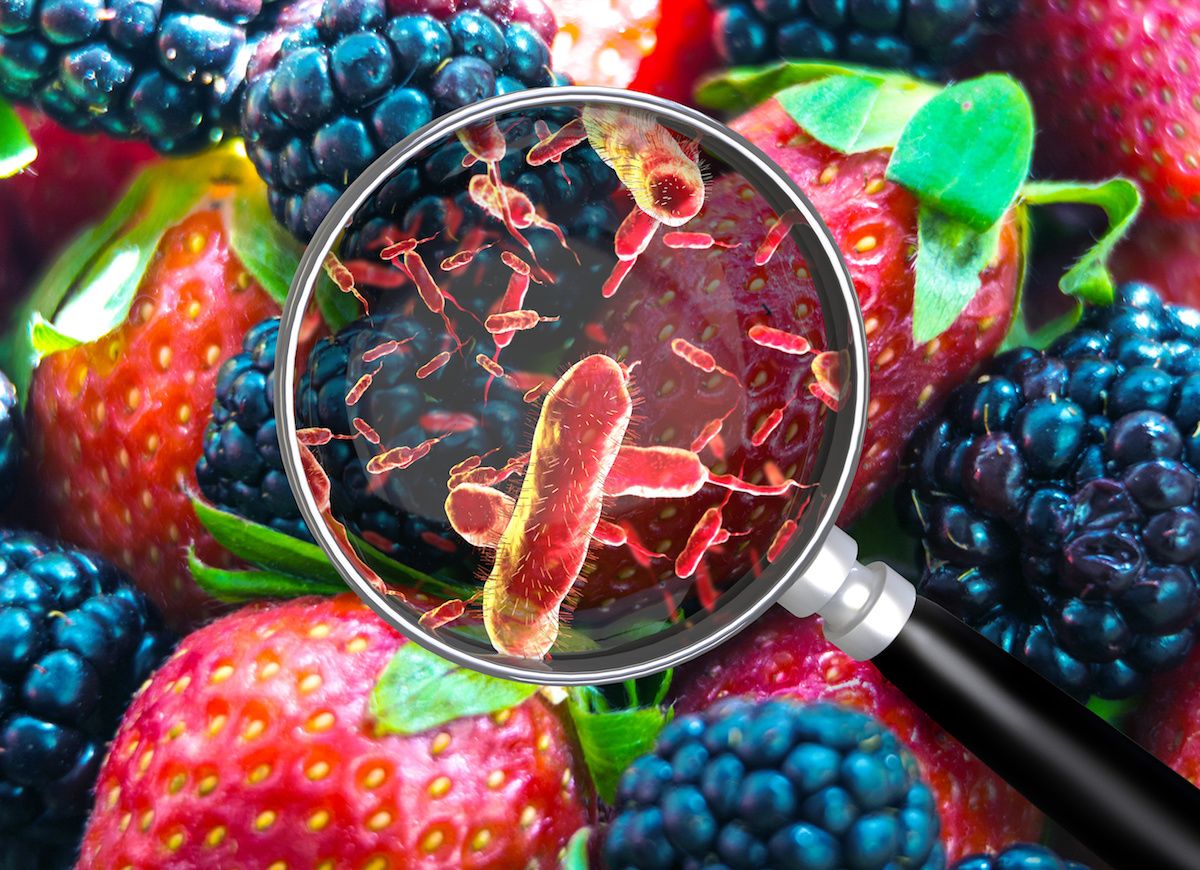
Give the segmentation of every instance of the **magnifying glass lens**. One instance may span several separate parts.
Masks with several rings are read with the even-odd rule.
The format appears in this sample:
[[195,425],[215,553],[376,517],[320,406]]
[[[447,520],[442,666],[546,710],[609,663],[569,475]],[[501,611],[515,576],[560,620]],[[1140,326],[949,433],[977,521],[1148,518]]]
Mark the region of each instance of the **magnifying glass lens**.
[[303,316],[329,325],[315,338],[298,328],[293,422],[323,530],[377,602],[394,610],[401,623],[468,657],[504,661],[507,667],[585,672],[597,661],[647,661],[725,630],[781,582],[781,570],[837,506],[836,491],[858,447],[848,413],[857,412],[849,338],[852,315],[822,230],[801,207],[802,199],[744,157],[741,144],[675,117],[601,100],[507,108],[470,118],[410,148],[339,223],[321,258],[324,272]]

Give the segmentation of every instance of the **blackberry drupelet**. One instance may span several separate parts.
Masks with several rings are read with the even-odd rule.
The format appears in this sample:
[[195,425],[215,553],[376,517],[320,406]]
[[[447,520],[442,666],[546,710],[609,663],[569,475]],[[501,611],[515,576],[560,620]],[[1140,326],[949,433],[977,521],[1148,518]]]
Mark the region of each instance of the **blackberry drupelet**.
[[92,800],[91,790],[108,740],[113,736],[130,696],[162,659],[171,645],[157,615],[142,594],[116,568],[94,556],[29,532],[0,530],[0,842],[13,841],[30,855],[49,845],[73,850]]
[[901,521],[921,539],[926,559],[920,589],[967,623],[1077,697],[1123,698],[1138,692],[1148,675],[1176,666],[1192,647],[1200,606],[1200,480],[1200,312],[1163,304],[1153,288],[1131,283],[1120,288],[1113,307],[1090,309],[1079,326],[1042,353],[1024,347],[997,357],[988,373],[955,392],[943,416],[928,421],[913,437],[906,460],[907,481],[897,495]]
[[915,760],[880,722],[860,713],[828,703],[805,705],[783,699],[757,703],[736,699],[719,703],[703,713],[681,716],[661,731],[654,753],[640,757],[624,772],[618,788],[617,813],[603,846],[607,865],[616,868],[694,868],[711,865],[745,868],[911,868],[915,870],[941,870],[946,862],[939,836],[940,822],[932,792],[920,778]]
[[[408,314],[377,315],[356,321],[314,346],[297,396],[298,425],[325,427],[337,434],[354,434],[353,417],[361,417],[384,439],[378,447],[364,440],[338,440],[314,449],[330,480],[333,514],[367,541],[403,563],[426,572],[447,571],[459,582],[474,581],[474,550],[451,529],[444,510],[450,468],[467,457],[496,451],[492,458],[501,462],[517,455],[527,436],[523,395],[503,380],[491,381],[486,402],[482,398],[487,375],[475,365],[473,352],[455,353],[447,364],[424,379],[416,379],[415,370],[443,350],[455,350],[439,321]],[[374,477],[365,471],[366,460],[385,449],[401,445],[414,446],[439,435],[447,435],[422,458],[407,468]],[[380,368],[368,390],[351,409],[346,406],[346,396],[366,367],[351,362],[382,342],[412,338],[398,352],[379,360]]]
[[873,66],[907,69],[920,76],[938,78],[944,69],[964,59],[987,32],[999,28],[1017,11],[1020,0],[709,0],[719,10],[713,25],[718,52],[728,66],[758,65],[775,60],[835,58]]
[[[501,93],[560,82],[551,70],[548,43],[555,33],[553,18],[541,0],[498,0],[452,4],[422,0],[400,4],[406,13],[390,17],[385,0],[325,0],[319,14],[281,28],[278,37],[262,43],[251,65],[251,80],[242,109],[242,127],[251,159],[268,185],[273,212],[297,237],[308,238],[345,187],[376,157],[437,115]],[[387,186],[373,208],[389,218],[406,210],[419,187],[415,174],[405,174]]]
[[311,538],[293,497],[284,471],[279,449],[274,406],[274,366],[280,319],[270,318],[252,327],[243,338],[243,352],[227,359],[218,373],[212,417],[205,431],[202,454],[195,469],[201,493],[215,506],[299,538]]
[[1036,844],[1015,844],[994,855],[975,855],[964,857],[953,865],[952,870],[1089,870],[1087,865],[1063,859],[1050,849]]
[[214,145],[235,127],[247,62],[256,43],[273,27],[274,0],[0,0],[0,93],[12,100],[33,104],[70,129],[101,131],[124,138],[145,138],[164,153],[183,153]]
[[0,373],[0,510],[7,506],[15,493],[22,459],[24,440],[19,401],[15,386],[4,373]]

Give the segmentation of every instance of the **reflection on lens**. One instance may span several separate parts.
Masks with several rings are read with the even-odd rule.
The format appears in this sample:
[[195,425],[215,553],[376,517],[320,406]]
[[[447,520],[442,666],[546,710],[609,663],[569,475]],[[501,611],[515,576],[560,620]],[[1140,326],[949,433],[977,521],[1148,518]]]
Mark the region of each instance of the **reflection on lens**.
[[[512,111],[463,128],[395,169],[420,205],[392,219],[351,220],[325,263],[328,280],[314,296],[331,330],[297,361],[296,425],[323,518],[366,578],[420,618],[420,626],[478,652],[536,661],[624,649],[715,619],[725,598],[755,580],[782,552],[822,494],[817,485],[830,421],[839,408],[851,364],[845,350],[828,346],[826,313],[794,232],[800,216],[774,208],[763,193],[711,151],[704,137],[686,136],[645,111],[591,104]],[[363,214],[381,214],[376,201]]]

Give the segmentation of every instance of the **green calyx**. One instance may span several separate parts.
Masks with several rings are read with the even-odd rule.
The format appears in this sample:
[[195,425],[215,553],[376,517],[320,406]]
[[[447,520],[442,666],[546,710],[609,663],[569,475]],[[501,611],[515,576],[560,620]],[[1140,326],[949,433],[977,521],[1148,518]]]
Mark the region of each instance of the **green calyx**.
[[[265,292],[282,304],[301,254],[301,246],[278,226],[268,209],[265,187],[236,143],[196,157],[155,162],[141,172],[105,218],[76,237],[42,277],[15,317],[13,328],[0,351],[0,363],[24,395],[33,369],[42,356],[101,338],[125,322],[135,296],[165,233],[195,211],[208,207],[222,213],[231,249]],[[5,125],[0,111],[0,142]]]
[[772,98],[814,139],[844,154],[890,148],[887,179],[913,193],[920,203],[913,309],[913,342],[926,344],[951,326],[982,287],[981,275],[995,259],[1002,223],[1021,211],[1026,206],[1054,202],[1076,202],[1102,207],[1109,219],[1109,231],[1061,278],[1060,289],[1069,296],[1102,305],[1112,300],[1113,284],[1105,266],[1106,257],[1128,228],[1141,205],[1137,186],[1120,178],[1101,183],[1029,182],[1035,127],[1032,106],[1024,89],[1007,75],[990,74],[942,87],[890,71],[828,63],[786,62],[760,68],[730,70],[703,82],[696,99],[706,107],[739,112]]
[[34,161],[38,152],[25,126],[13,108],[6,102],[0,100],[0,179],[10,177],[23,169]]

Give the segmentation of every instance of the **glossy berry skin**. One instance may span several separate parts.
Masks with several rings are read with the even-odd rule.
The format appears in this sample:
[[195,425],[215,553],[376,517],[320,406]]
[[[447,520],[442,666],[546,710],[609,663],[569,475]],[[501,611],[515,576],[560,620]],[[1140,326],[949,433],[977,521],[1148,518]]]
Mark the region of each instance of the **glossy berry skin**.
[[696,867],[716,863],[738,867],[829,868],[848,866],[871,870],[903,866],[932,870],[945,868],[944,849],[938,838],[940,824],[933,793],[921,778],[916,762],[884,724],[854,710],[831,704],[802,705],[790,700],[753,701],[729,699],[701,712],[680,716],[664,728],[652,753],[636,759],[621,777],[616,798],[617,815],[608,830],[604,850],[608,866],[626,868]]
[[[720,178],[709,186],[704,214],[692,225],[742,244],[729,250],[667,250],[654,240],[633,274],[660,292],[614,296],[609,334],[630,360],[641,360],[638,436],[647,444],[691,442],[705,425],[739,402],[737,388],[726,378],[701,372],[678,358],[670,348],[673,336],[699,340],[710,324],[725,324],[699,345],[719,359],[739,359],[739,374],[749,385],[745,399],[722,427],[726,463],[750,480],[767,475],[768,461],[789,476],[810,452],[823,427],[813,424],[820,403],[792,398],[806,397],[811,361],[755,346],[744,349],[746,331],[769,316],[771,325],[793,332],[804,328],[796,305],[798,254],[784,247],[764,266],[755,265],[754,252],[772,215],[748,211],[737,178]],[[929,415],[978,364],[996,351],[1007,329],[1020,276],[1020,232],[1011,217],[1001,226],[999,256],[981,275],[981,289],[950,328],[932,342],[914,346],[912,335],[913,268],[910,248],[917,228],[917,202],[906,190],[885,180],[888,150],[843,155],[809,138],[773,98],[731,122],[733,128],[764,150],[809,196],[845,257],[867,323],[871,399],[862,457],[840,521],[848,524],[896,481],[903,444],[918,421]],[[648,546],[675,557],[703,512],[725,498],[710,487],[689,499],[646,499],[621,508]],[[764,552],[778,528],[784,499],[734,495],[724,510],[726,528],[753,530],[707,560],[714,579],[741,576],[753,547]],[[617,553],[602,551],[582,596],[598,601],[673,576],[671,560],[657,560],[650,569],[622,570]],[[751,436],[772,409],[787,406],[775,436],[757,447]],[[716,273],[732,292],[700,293]]]
[[74,847],[91,803],[91,793],[107,740],[111,739],[131,694],[150,674],[171,647],[157,613],[119,570],[97,557],[30,532],[0,531],[0,780],[0,840],[27,851],[54,845]]
[[[251,81],[242,111],[242,129],[251,159],[270,188],[272,208],[278,219],[299,238],[308,239],[345,186],[379,155],[436,116],[500,93],[556,83],[549,67],[549,37],[540,2],[520,4],[509,0],[451,14],[440,7],[405,9],[404,14],[388,14],[384,0],[325,0],[325,4],[299,4],[295,21],[287,19],[276,35],[261,45],[251,65]],[[387,217],[397,213],[390,201],[376,210]]]
[[1043,816],[884,678],[870,662],[857,662],[824,640],[818,618],[799,619],[777,607],[717,651],[684,666],[677,670],[672,689],[677,715],[699,712],[729,697],[749,696],[758,699],[789,698],[803,702],[830,702],[855,709],[878,720],[903,739],[907,750],[917,759],[924,780],[934,794],[941,821],[941,839],[950,862],[970,853],[998,851],[1013,842],[1035,840],[1040,836]]
[[[454,349],[440,322],[425,317],[397,315],[362,318],[315,345],[297,391],[298,425],[323,427],[339,434],[353,434],[352,417],[361,417],[379,432],[387,445],[415,445],[446,432],[437,414],[469,414],[470,428],[450,434],[426,456],[405,470],[374,479],[365,472],[366,461],[380,449],[360,441],[335,441],[314,450],[331,481],[333,514],[367,541],[407,565],[426,572],[441,570],[453,573],[460,582],[475,582],[475,551],[450,528],[444,509],[450,468],[467,457],[500,448],[492,458],[516,456],[521,450],[526,409],[521,393],[504,381],[492,381],[485,404],[482,397],[486,376],[469,356],[452,356],[448,364],[425,379],[416,379],[414,371],[441,351]],[[416,336],[396,353],[380,360],[382,367],[364,396],[350,409],[344,399],[363,371],[375,369],[356,361],[363,353],[385,341]]]
[[922,541],[926,558],[921,590],[1076,697],[1126,698],[1144,688],[1146,676],[1177,666],[1191,649],[1200,603],[1200,519],[1196,512],[1200,458],[1194,438],[1200,417],[1200,317],[1195,310],[1166,306],[1147,285],[1126,284],[1112,307],[1091,309],[1081,324],[1042,353],[1023,348],[1001,355],[976,382],[960,388],[944,416],[931,419],[913,436],[906,462],[909,476],[897,499],[901,519]]
[[24,439],[22,418],[16,388],[6,375],[0,372],[0,508],[6,507],[11,502],[18,485],[24,449]]
[[280,319],[272,317],[257,324],[247,331],[242,344],[242,352],[227,359],[218,372],[211,418],[205,430],[202,454],[196,466],[196,476],[201,492],[215,506],[300,538],[310,537],[293,496],[283,468],[274,413],[274,368]]
[[1033,98],[1039,126],[1038,158],[1047,176],[1098,179],[1122,174],[1138,180],[1149,202],[1162,214],[1175,218],[1200,218],[1200,87],[1196,73],[1196,41],[1200,36],[1200,5],[1172,0],[1112,0],[1100,3],[1027,3],[1007,32],[980,51],[975,61],[981,69],[1010,71],[1024,83]]
[[1063,859],[1050,849],[1036,844],[1023,843],[1010,846],[996,854],[983,854],[968,856],[954,864],[950,870],[1090,870],[1086,865],[1076,862]]
[[[232,566],[231,557],[202,530],[190,503],[196,488],[195,471],[222,361],[238,352],[246,329],[278,311],[278,306],[253,280],[233,251],[220,209],[197,210],[164,232],[126,320],[103,338],[44,356],[33,374],[27,408],[30,433],[31,472],[37,482],[30,487],[42,525],[70,541],[93,549],[122,566],[160,607],[170,623],[180,627],[202,618],[212,603],[196,586],[187,567],[186,548],[191,543],[205,563]],[[235,185],[213,191],[215,199],[237,196]]]
[[34,105],[65,126],[78,131],[101,131],[117,137],[144,139],[165,153],[181,153],[210,147],[234,127],[250,50],[272,25],[272,2],[227,3],[216,0],[51,0],[38,4],[17,0],[0,2],[0,93],[12,100]]
[[460,718],[416,735],[378,734],[367,703],[374,684],[404,640],[351,594],[333,598],[307,598],[241,610],[190,635],[132,703],[100,772],[95,806],[85,835],[79,867],[268,867],[279,861],[289,867],[464,867],[557,867],[558,854],[574,831],[593,820],[591,794],[560,712],[538,696],[497,714]]
[[736,67],[762,64],[778,60],[838,59],[871,66],[906,69],[923,76],[934,77],[971,54],[987,31],[1002,30],[1019,5],[1019,0],[996,2],[983,0],[769,0],[709,0],[718,10],[713,29],[714,42],[726,65]]

